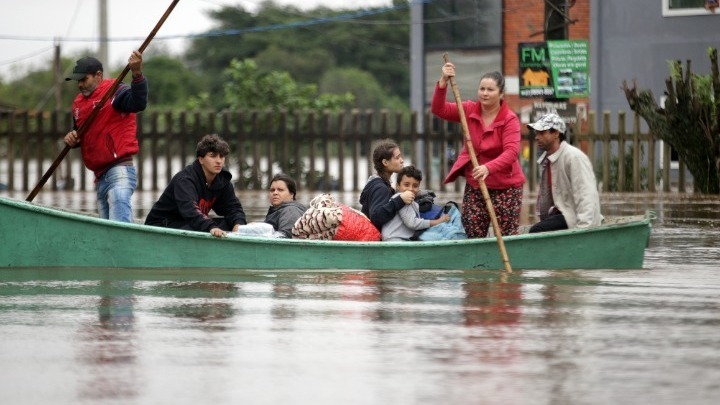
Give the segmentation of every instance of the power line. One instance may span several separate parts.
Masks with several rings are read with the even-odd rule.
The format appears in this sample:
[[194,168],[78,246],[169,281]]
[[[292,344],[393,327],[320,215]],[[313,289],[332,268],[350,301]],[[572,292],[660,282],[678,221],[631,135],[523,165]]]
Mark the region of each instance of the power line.
[[[407,8],[407,5],[399,5],[401,6],[388,7],[371,10],[367,10],[355,13],[346,13],[334,16],[313,18],[305,21],[301,21],[240,29],[235,29],[215,30],[203,33],[168,35],[160,35],[155,37],[155,40],[163,40],[196,38],[240,35],[248,33],[253,33],[296,28],[300,28],[342,21],[347,21],[368,16],[377,15],[401,9]],[[96,42],[99,40],[104,40],[108,42],[123,42],[132,41],[136,42],[145,38],[143,37],[120,37],[114,38],[82,37],[61,38],[63,42]],[[56,38],[34,36],[0,35],[0,40],[19,40],[26,41],[47,42],[56,40]]]

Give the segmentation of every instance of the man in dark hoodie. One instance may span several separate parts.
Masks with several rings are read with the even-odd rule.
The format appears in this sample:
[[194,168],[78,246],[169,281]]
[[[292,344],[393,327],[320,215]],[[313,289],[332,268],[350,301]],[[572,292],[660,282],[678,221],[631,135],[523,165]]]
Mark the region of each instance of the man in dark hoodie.
[[[224,168],[225,157],[229,154],[229,145],[217,135],[205,135],[196,147],[197,160],[175,175],[147,216],[145,224],[156,226],[205,232],[210,232],[213,236],[220,237],[226,236],[226,231],[237,231],[238,227],[246,224],[246,218],[241,204],[234,191],[231,173]],[[209,218],[211,208],[218,215],[223,216],[218,218]]]

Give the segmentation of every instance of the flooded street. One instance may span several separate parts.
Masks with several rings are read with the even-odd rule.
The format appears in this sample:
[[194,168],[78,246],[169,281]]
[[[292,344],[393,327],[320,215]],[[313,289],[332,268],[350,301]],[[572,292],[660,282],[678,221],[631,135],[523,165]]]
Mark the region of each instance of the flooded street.
[[[241,404],[714,404],[720,396],[720,230],[720,199],[682,194],[602,194],[604,216],[631,215],[653,210],[656,217],[642,270],[516,271],[509,275],[495,271],[284,271],[77,269],[0,269],[0,404]],[[40,193],[34,202],[85,212],[95,211],[94,193]],[[250,220],[261,220],[267,209],[265,192],[238,193]],[[158,194],[143,192],[135,194],[136,218],[143,218]],[[335,194],[340,201],[356,207],[358,193]],[[439,199],[461,201],[459,194],[442,194]],[[522,217],[523,224],[534,222],[529,207]],[[24,200],[24,193],[8,196]],[[299,194],[304,203],[313,197]]]

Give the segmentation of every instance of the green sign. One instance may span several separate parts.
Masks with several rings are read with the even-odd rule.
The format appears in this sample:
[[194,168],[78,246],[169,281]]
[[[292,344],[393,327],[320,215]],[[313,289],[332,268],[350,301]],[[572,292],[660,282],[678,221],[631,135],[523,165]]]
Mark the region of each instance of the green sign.
[[573,40],[571,41],[553,41],[530,43],[520,43],[518,48],[520,69],[519,75],[520,87],[520,97],[551,97],[556,98],[589,97],[589,83],[588,42],[584,40]]

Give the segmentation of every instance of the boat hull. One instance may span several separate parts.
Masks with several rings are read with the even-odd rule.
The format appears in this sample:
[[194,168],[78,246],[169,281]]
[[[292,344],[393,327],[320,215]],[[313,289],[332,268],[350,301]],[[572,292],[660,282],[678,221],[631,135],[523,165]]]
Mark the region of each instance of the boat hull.
[[[213,268],[236,269],[367,269],[372,270],[401,269],[504,269],[495,238],[431,242],[359,242],[319,241],[249,237],[231,237],[219,239],[205,233],[161,228],[110,221],[21,201],[0,198],[0,267],[25,268],[72,267],[121,268]],[[503,240],[513,269],[625,269],[642,268],[644,257],[650,234],[650,218],[640,216],[631,221],[582,230],[578,229],[536,234],[505,236]]]

